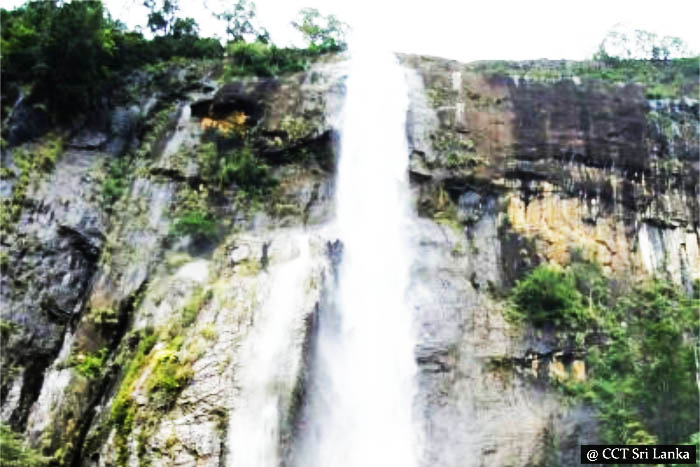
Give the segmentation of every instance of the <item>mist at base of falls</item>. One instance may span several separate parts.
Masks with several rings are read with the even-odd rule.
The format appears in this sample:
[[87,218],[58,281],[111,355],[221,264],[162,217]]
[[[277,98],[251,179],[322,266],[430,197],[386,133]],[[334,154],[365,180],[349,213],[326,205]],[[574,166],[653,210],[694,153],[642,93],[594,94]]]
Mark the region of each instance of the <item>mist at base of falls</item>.
[[405,126],[408,98],[403,72],[393,54],[378,50],[374,44],[354,41],[351,46],[351,60],[341,127],[340,154],[337,176],[335,229],[342,246],[342,255],[333,297],[320,314],[303,428],[295,444],[292,464],[297,467],[416,466],[419,458],[418,432],[413,417],[416,370],[411,310],[405,300],[413,254],[406,239],[412,220],[407,176],[408,154]]

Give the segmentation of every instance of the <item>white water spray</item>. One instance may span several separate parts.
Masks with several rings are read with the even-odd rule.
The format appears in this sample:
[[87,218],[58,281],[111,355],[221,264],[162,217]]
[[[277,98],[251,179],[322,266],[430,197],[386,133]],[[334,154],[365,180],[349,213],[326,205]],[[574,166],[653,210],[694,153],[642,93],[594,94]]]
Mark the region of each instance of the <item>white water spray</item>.
[[405,300],[412,257],[407,238],[411,223],[407,174],[408,154],[405,126],[408,99],[404,75],[393,54],[378,52],[373,44],[353,47],[343,119],[336,199],[338,235],[344,245],[338,282],[336,315],[320,320],[310,406],[295,460],[297,467],[361,467],[382,466],[412,467],[417,465],[419,449],[412,415],[416,372],[411,311]]
[[279,467],[280,421],[289,402],[282,400],[284,394],[290,394],[296,381],[299,363],[294,357],[293,347],[296,339],[301,333],[299,328],[303,314],[298,310],[304,310],[310,261],[309,240],[307,236],[301,234],[293,237],[287,247],[293,249],[285,263],[274,268],[269,279],[272,287],[269,297],[263,307],[261,315],[242,347],[240,360],[244,364],[240,367],[237,383],[239,387],[229,424],[227,466],[232,467]]

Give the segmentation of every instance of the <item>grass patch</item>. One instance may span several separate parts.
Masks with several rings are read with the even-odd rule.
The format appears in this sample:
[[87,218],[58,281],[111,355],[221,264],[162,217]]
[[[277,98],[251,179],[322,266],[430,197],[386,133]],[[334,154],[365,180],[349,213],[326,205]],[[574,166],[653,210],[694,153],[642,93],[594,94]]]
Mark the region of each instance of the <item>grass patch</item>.
[[[139,342],[131,357],[124,356],[122,360],[127,360],[121,384],[112,404],[110,423],[116,430],[115,444],[117,449],[117,464],[122,465],[129,459],[129,437],[136,426],[140,427],[139,446],[140,454],[144,447],[140,441],[144,441],[162,412],[171,408],[180,393],[193,377],[192,365],[200,353],[192,350],[191,346],[183,348],[185,330],[194,323],[200,310],[212,296],[212,291],[197,287],[180,311],[180,316],[156,334],[151,330],[142,331],[139,336]],[[136,385],[144,371],[150,371],[142,385],[148,396],[150,403],[137,409],[131,395],[139,389]],[[157,350],[153,349],[159,343]]]
[[272,77],[306,70],[313,61],[322,55],[342,50],[342,47],[334,44],[324,45],[312,45],[307,48],[280,48],[274,45],[259,41],[248,43],[241,41],[231,42],[227,47],[227,59],[222,76],[223,81],[242,76],[251,76]]
[[109,208],[124,195],[128,187],[129,164],[127,160],[122,158],[113,160],[108,166],[105,177],[102,182],[101,187],[101,193],[103,206]]
[[50,458],[41,455],[37,450],[33,449],[27,445],[20,434],[15,432],[7,425],[3,423],[0,426],[0,451],[2,454],[0,457],[0,464],[4,467],[40,467],[49,465]]
[[146,360],[148,355],[157,341],[157,337],[150,331],[146,331],[140,334],[138,345],[131,359],[126,366],[121,384],[112,404],[110,416],[110,422],[116,429],[115,444],[117,451],[117,461],[118,465],[126,465],[129,456],[129,452],[127,443],[128,437],[133,428],[134,420],[136,416],[136,409],[131,398],[131,394],[134,388],[135,383]]
[[206,211],[194,210],[184,210],[176,217],[171,230],[172,233],[178,236],[191,235],[196,238],[206,239],[213,238],[217,235],[217,223],[214,219],[214,215]]

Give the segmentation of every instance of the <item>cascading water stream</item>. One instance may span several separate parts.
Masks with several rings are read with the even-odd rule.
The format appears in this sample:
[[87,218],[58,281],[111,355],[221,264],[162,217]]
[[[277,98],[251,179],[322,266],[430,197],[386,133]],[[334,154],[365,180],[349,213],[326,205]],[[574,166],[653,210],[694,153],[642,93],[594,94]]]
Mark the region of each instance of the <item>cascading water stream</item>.
[[238,390],[235,397],[235,404],[229,424],[227,466],[232,467],[276,467],[280,465],[278,446],[280,439],[280,420],[284,411],[280,394],[289,393],[293,386],[298,368],[291,351],[298,324],[296,320],[300,314],[295,311],[304,308],[310,258],[308,237],[302,234],[292,236],[289,246],[293,250],[291,256],[284,264],[275,267],[269,279],[273,286],[258,321],[241,349],[241,366],[237,379]]
[[412,220],[407,175],[408,155],[405,126],[408,98],[404,75],[394,55],[377,51],[373,42],[364,47],[354,42],[342,124],[340,159],[337,178],[337,231],[343,246],[334,310],[326,311],[320,320],[315,353],[315,362],[304,431],[297,445],[293,463],[298,467],[349,467],[390,466],[411,467],[417,464],[419,445],[412,415],[416,371],[411,311],[405,299],[412,256],[407,237]]

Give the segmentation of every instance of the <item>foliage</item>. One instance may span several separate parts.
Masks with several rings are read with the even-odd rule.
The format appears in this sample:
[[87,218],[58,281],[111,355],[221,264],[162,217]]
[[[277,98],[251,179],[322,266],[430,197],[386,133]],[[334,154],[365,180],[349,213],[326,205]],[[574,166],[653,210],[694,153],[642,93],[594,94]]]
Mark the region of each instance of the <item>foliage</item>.
[[139,33],[125,30],[124,25],[110,18],[101,2],[69,2],[43,1],[28,3],[11,11],[3,10],[0,16],[2,61],[3,65],[2,95],[5,102],[14,102],[23,88],[29,88],[31,102],[44,103],[55,118],[66,119],[96,107],[118,84],[124,73],[140,66],[178,56],[202,58],[207,57],[221,57],[223,49],[215,39],[198,38],[195,21],[187,18],[165,18],[168,33],[148,41]]
[[311,62],[323,54],[339,50],[337,46],[330,44],[312,45],[305,49],[293,48],[280,48],[272,44],[260,41],[248,43],[241,41],[228,43],[227,52],[228,58],[222,79],[226,80],[239,76],[247,76],[251,75],[267,77],[280,76],[287,73],[302,71],[306,70]]
[[48,465],[50,459],[43,456],[35,450],[27,446],[20,434],[16,433],[7,425],[3,423],[0,426],[0,467],[39,467]]
[[12,192],[11,196],[3,198],[0,213],[0,232],[7,234],[13,229],[21,214],[24,204],[27,190],[32,179],[39,174],[49,170],[53,167],[63,151],[62,139],[51,132],[39,143],[28,147],[15,148],[12,153],[12,159],[20,174],[10,170],[2,174],[6,178],[17,177],[12,187]]
[[166,407],[170,406],[178,394],[191,379],[193,374],[192,368],[189,364],[181,362],[178,353],[183,341],[182,336],[175,339],[165,348],[155,353],[153,358],[154,366],[148,379],[146,384],[146,388],[159,406]]
[[244,42],[249,39],[265,43],[269,43],[269,32],[263,27],[256,24],[256,7],[255,3],[249,0],[238,0],[232,7],[216,14],[216,17],[226,23],[226,33],[230,41],[235,42]]
[[212,214],[206,211],[200,210],[185,210],[178,215],[172,227],[172,232],[177,235],[191,235],[195,237],[204,239],[214,237],[217,232],[217,224]]
[[[158,417],[158,411],[169,409],[193,376],[192,363],[201,355],[185,345],[183,335],[188,327],[193,324],[199,311],[212,296],[212,291],[197,287],[183,306],[180,317],[170,322],[156,333],[150,329],[138,332],[138,344],[133,351],[128,350],[119,358],[123,362],[124,373],[111,409],[110,423],[116,430],[115,443],[117,451],[117,465],[125,465],[129,455],[128,439],[134,427],[139,425],[140,429],[137,445],[139,453],[143,453],[143,444],[154,429],[154,422]],[[143,390],[147,393],[149,400],[148,404],[137,407],[133,398],[134,392]],[[130,341],[128,336],[125,341]]]
[[654,60],[662,60],[666,61],[672,58],[686,57],[691,54],[687,44],[678,37],[666,36],[660,37],[656,34],[645,30],[624,31],[621,27],[617,27],[607,33],[600,45],[594,59],[606,62],[614,62],[633,59]]
[[103,205],[108,208],[112,206],[116,201],[122,197],[128,187],[127,183],[127,179],[129,172],[129,165],[126,159],[119,158],[112,161],[108,166],[105,178],[102,180],[101,191]]
[[108,77],[108,71],[102,65],[110,61],[115,44],[102,4],[98,2],[74,2],[62,4],[53,1],[41,2],[31,2],[16,10],[2,13],[3,93],[8,83],[34,83],[33,94],[49,97],[50,110],[56,112],[74,107],[85,108],[105,90],[101,85]]
[[199,190],[196,190],[186,187],[181,191],[176,210],[173,223],[171,227],[171,234],[179,236],[186,235],[192,235],[196,241],[213,239],[218,233],[218,223],[213,212],[210,208],[208,203],[209,193],[207,189],[200,185]]
[[252,149],[248,146],[225,153],[219,161],[217,178],[221,185],[233,183],[242,188],[251,194],[260,194],[265,187],[271,183],[269,176],[269,170],[268,166],[253,155]]
[[199,312],[206,303],[206,302],[210,300],[212,296],[211,290],[204,291],[200,286],[192,294],[192,295],[188,301],[184,306],[182,312],[182,327],[188,327],[194,323]]
[[7,341],[11,335],[15,333],[19,327],[19,325],[13,321],[7,320],[3,318],[0,318],[0,337],[2,341]]
[[55,134],[51,133],[44,137],[43,141],[36,149],[34,155],[34,162],[36,169],[46,172],[54,168],[55,164],[63,151],[63,140]]
[[348,29],[348,25],[339,20],[333,15],[322,15],[316,8],[303,8],[298,14],[298,19],[291,23],[304,37],[309,42],[310,46],[317,47],[325,47],[340,50],[344,50],[346,47],[345,36]]
[[569,62],[558,61],[554,62],[537,61],[533,62],[491,62],[476,64],[474,68],[493,75],[514,75],[533,80],[557,80],[576,77],[599,80],[614,83],[636,83],[644,86],[646,97],[651,99],[666,98],[675,98],[697,94],[700,71],[698,65],[700,61],[698,57],[673,58],[667,61],[656,61],[635,59],[612,61],[608,63],[595,61]]
[[513,290],[512,301],[516,312],[537,327],[548,325],[553,325],[558,328],[576,328],[584,326],[590,317],[583,303],[582,296],[576,286],[575,280],[572,275],[553,266],[541,265],[531,271],[527,277],[517,282]]
[[577,385],[571,385],[568,389],[596,407],[603,427],[602,435],[605,442],[628,444],[680,444],[697,431],[699,421],[697,411],[687,409],[698,405],[698,390],[695,378],[697,370],[695,354],[698,343],[698,318],[697,311],[700,301],[687,297],[675,285],[656,280],[639,286],[629,293],[619,298],[615,306],[604,309],[604,328],[610,339],[604,346],[591,349],[588,359],[589,379]]
[[76,356],[72,356],[71,361],[72,366],[82,375],[90,379],[97,377],[101,372],[108,355],[108,349],[104,348],[97,351],[99,352],[86,354],[81,353]]
[[144,332],[139,337],[139,342],[133,356],[126,367],[119,389],[112,404],[110,416],[110,423],[115,427],[116,431],[115,444],[116,444],[118,465],[125,465],[128,458],[128,446],[126,446],[126,439],[133,429],[133,425],[136,414],[136,409],[131,398],[131,394],[135,383],[143,365],[156,342],[157,338],[152,332]]
[[597,335],[587,354],[587,378],[584,382],[565,381],[561,383],[565,392],[590,404],[596,409],[601,426],[601,441],[610,444],[681,444],[696,433],[699,421],[698,412],[686,408],[697,407],[699,402],[696,378],[699,371],[696,360],[700,323],[697,311],[700,306],[700,298],[688,296],[676,285],[660,280],[640,284],[621,296],[611,297],[609,285],[599,265],[581,260],[580,254],[573,252],[571,265],[563,271],[549,266],[539,266],[513,288],[512,297],[518,317],[527,320],[536,326],[555,320],[559,329],[565,331],[589,331]]
[[268,165],[254,154],[249,141],[244,140],[241,146],[220,152],[214,142],[206,142],[200,145],[197,149],[196,155],[202,167],[202,176],[222,187],[232,184],[254,197],[263,195],[270,187],[274,185],[274,181],[271,177]]
[[143,5],[150,10],[148,17],[147,25],[151,32],[156,33],[161,32],[165,34],[172,32],[178,19],[176,15],[180,8],[179,5],[179,0],[161,0],[159,4],[154,0],[144,0]]
[[599,308],[607,305],[610,298],[610,285],[608,280],[604,275],[602,268],[598,263],[585,260],[580,250],[575,250],[571,252],[571,262],[567,268],[567,272],[570,276],[576,289],[581,293],[584,304],[590,308]]
[[535,80],[555,80],[574,77],[593,79],[617,83],[637,83],[643,85],[648,99],[678,98],[684,95],[697,96],[700,80],[700,57],[691,53],[688,48],[678,37],[660,37],[646,31],[635,31],[632,35],[614,30],[607,34],[592,61],[572,62],[567,61],[495,62],[484,62],[474,65],[474,68],[493,74],[516,75]]

